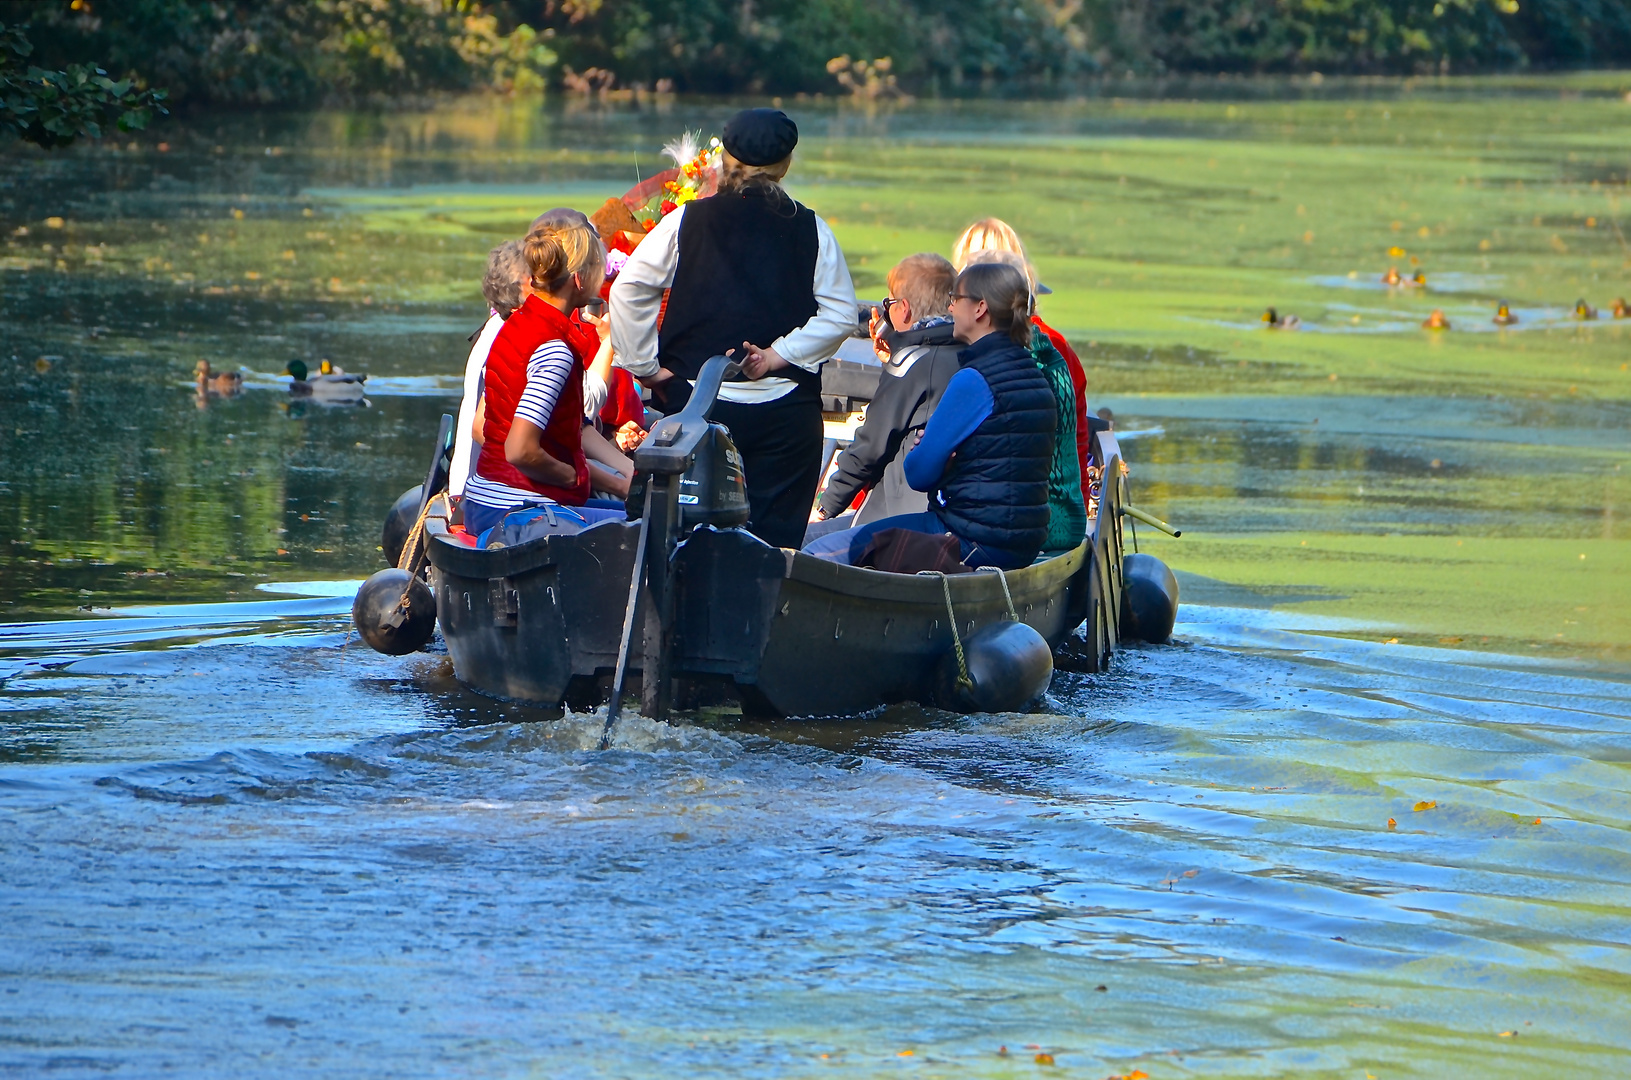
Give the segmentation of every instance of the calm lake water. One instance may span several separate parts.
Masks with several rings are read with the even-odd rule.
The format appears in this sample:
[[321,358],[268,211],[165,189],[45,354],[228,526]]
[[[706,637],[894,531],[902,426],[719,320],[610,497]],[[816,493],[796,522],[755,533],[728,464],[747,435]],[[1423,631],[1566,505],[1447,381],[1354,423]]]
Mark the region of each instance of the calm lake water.
[[[1105,319],[1057,319],[1082,341],[1099,404],[1115,408],[1139,495],[1193,536],[1343,538],[1567,548],[1596,577],[1478,581],[1452,635],[1407,604],[1365,619],[1334,603],[1357,590],[1353,560],[1313,573],[1290,552],[1255,576],[1196,563],[1174,645],[1126,651],[1108,675],[1059,675],[1042,712],[962,718],[904,706],[848,725],[745,725],[727,715],[624,724],[612,751],[596,752],[597,718],[552,720],[463,691],[441,651],[392,660],[346,642],[350,589],[378,565],[378,525],[393,497],[417,481],[482,311],[473,285],[483,251],[550,204],[593,205],[655,167],[656,146],[687,125],[716,130],[729,105],[528,109],[470,103],[420,114],[186,118],[137,143],[0,162],[0,378],[0,787],[0,1073],[23,1075],[936,1076],[1619,1076],[1631,1071],[1631,671],[1611,617],[1578,642],[1502,621],[1501,596],[1526,587],[1621,611],[1625,578],[1595,570],[1621,549],[1627,394],[1468,393],[1467,384],[1339,381],[1221,355],[1235,329],[1194,329],[1201,351],[1143,343]],[[801,112],[813,160],[867,156],[888,140],[938,141],[977,152],[1047,139],[1095,152],[1118,141],[1250,140],[1167,102],[1128,112],[1109,104]],[[366,407],[291,402],[277,373],[292,358],[368,373]],[[1622,363],[1616,328],[1534,331],[1554,366]],[[892,249],[888,222],[841,234],[864,289]],[[848,184],[840,174],[809,185],[811,202],[900,198],[911,177]],[[191,374],[199,358],[245,374],[240,396],[198,395]],[[1482,132],[1479,94],[1455,89],[1427,103]],[[1375,339],[1427,372],[1436,353],[1394,327]],[[1370,87],[1359,98],[1409,107],[1408,92]],[[906,251],[951,239],[906,235]],[[1309,119],[1344,102],[1306,101]]]

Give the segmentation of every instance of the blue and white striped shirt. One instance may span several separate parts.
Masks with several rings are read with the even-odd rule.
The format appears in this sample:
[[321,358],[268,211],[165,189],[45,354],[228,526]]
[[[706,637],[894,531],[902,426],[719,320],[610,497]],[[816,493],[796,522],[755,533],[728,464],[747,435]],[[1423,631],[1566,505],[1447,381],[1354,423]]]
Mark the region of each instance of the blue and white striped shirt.
[[[565,341],[557,339],[543,343],[532,355],[527,365],[527,383],[516,406],[515,419],[524,419],[540,429],[546,428],[569,378],[581,377],[581,366],[571,348]],[[476,472],[468,478],[464,491],[465,498],[485,506],[506,509],[555,501],[537,493],[487,478]]]

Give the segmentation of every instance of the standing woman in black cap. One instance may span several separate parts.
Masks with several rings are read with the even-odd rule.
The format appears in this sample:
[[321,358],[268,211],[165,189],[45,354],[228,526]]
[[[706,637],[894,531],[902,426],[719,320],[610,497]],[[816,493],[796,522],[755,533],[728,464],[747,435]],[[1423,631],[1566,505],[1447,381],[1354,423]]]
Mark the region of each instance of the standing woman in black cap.
[[[743,375],[724,384],[712,417],[727,426],[742,457],[753,533],[774,546],[800,547],[819,480],[823,434],[819,391],[821,367],[851,333],[857,305],[846,262],[827,224],[781,188],[798,138],[795,123],[778,109],[758,108],[740,112],[725,125],[718,194],[674,209],[642,240],[611,287],[610,310],[615,362],[650,386],[664,411],[681,409],[705,360],[730,351],[743,362]],[[667,310],[657,328],[664,290],[669,290]]]

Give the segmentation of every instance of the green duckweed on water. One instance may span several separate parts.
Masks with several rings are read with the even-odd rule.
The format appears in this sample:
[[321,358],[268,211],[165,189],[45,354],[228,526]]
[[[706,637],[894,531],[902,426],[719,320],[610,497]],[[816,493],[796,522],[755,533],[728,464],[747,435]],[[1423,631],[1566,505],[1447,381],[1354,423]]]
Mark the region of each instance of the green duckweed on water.
[[[936,104],[870,111],[807,103],[793,187],[833,223],[862,295],[880,294],[887,267],[913,250],[943,250],[971,219],[1001,215],[1025,235],[1049,286],[1042,313],[1075,341],[1089,369],[1093,405],[1113,407],[1122,428],[1160,427],[1162,436],[1127,443],[1141,503],[1189,528],[1165,553],[1203,599],[1212,581],[1263,589],[1294,575],[1292,610],[1380,617],[1394,630],[1611,656],[1626,646],[1619,558],[1628,488],[1631,324],[1610,314],[1631,283],[1625,214],[1630,116],[1618,75],[1554,79],[1328,83],[1319,96]],[[48,157],[20,154],[6,167],[7,382],[17,388],[0,500],[15,570],[0,602],[21,611],[162,595],[203,597],[236,589],[221,573],[366,572],[374,563],[369,521],[417,472],[412,449],[446,402],[428,397],[376,398],[378,416],[283,423],[265,392],[223,407],[256,414],[253,425],[186,410],[177,384],[201,357],[271,377],[292,356],[329,355],[375,378],[442,379],[405,392],[447,392],[481,308],[476,287],[483,252],[556,202],[588,209],[659,166],[655,145],[684,126],[716,130],[731,105],[544,109],[478,99],[415,114],[328,113],[186,121],[164,136]],[[1456,560],[1398,561],[1385,544],[1361,562],[1340,552],[1392,533],[1482,540],[1499,574]],[[1593,616],[1557,599],[1541,563],[1578,538],[1605,552],[1576,568],[1608,609]],[[62,400],[125,414],[97,446],[52,454],[50,416]],[[1389,288],[1380,279],[1389,268],[1426,275],[1426,288]],[[1299,330],[1271,329],[1260,319],[1267,307],[1300,320]],[[1381,585],[1423,573],[1434,583],[1426,594]],[[1435,307],[1449,316],[1449,332],[1419,328]],[[1491,321],[1503,299],[1521,319],[1508,329]],[[1327,555],[1316,573],[1300,561],[1304,543]],[[66,484],[86,497],[40,501]],[[302,472],[326,489],[304,495]],[[1573,317],[1580,298],[1600,317]]]

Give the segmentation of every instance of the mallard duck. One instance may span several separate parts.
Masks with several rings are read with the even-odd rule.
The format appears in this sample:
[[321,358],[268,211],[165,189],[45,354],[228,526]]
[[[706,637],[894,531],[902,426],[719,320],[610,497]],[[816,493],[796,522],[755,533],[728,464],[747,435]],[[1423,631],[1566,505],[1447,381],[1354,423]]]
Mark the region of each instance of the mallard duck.
[[1493,320],[1496,325],[1504,326],[1513,325],[1519,322],[1519,318],[1512,313],[1507,302],[1501,300],[1498,305],[1496,313]]
[[1582,298],[1579,298],[1574,306],[1574,315],[1577,319],[1584,320],[1595,320],[1598,316],[1597,309],[1593,308]]
[[1434,309],[1422,325],[1424,329],[1435,330],[1450,330],[1450,322],[1444,314],[1441,309]]
[[296,396],[310,396],[334,400],[349,399],[360,399],[364,392],[365,375],[348,375],[325,359],[321,362],[319,374],[308,377],[309,370],[303,361],[296,359],[289,362],[286,373],[291,376],[290,393]]
[[1400,274],[1396,267],[1390,266],[1385,274],[1382,276],[1381,281],[1388,286],[1399,286],[1403,284],[1405,280]]
[[1628,308],[1625,298],[1619,298],[1615,300],[1612,309],[1612,316],[1617,319],[1631,317],[1631,308]]
[[243,384],[242,372],[236,371],[214,372],[208,359],[200,359],[195,369],[196,380],[198,391],[201,395],[234,396],[241,392]]
[[1261,321],[1268,325],[1270,329],[1279,329],[1294,330],[1300,327],[1301,321],[1299,317],[1295,315],[1280,316],[1274,307],[1269,307],[1261,317]]

